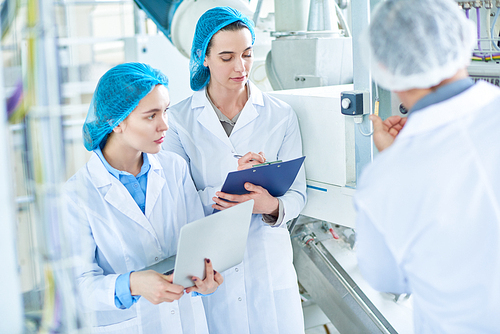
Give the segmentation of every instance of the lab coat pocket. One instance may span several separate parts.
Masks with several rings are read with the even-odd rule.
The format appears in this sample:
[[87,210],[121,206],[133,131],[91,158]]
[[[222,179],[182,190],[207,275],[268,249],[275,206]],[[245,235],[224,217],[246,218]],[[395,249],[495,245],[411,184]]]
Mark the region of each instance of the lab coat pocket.
[[295,271],[293,265],[293,253],[289,234],[285,224],[285,226],[274,228],[270,228],[266,229],[266,247],[267,249],[266,254],[268,258],[273,290],[277,290],[286,289],[297,285],[297,280]]
[[138,332],[138,325],[139,321],[137,317],[132,318],[115,324],[110,325],[93,327],[92,330],[93,333],[105,333],[114,334],[131,333]]

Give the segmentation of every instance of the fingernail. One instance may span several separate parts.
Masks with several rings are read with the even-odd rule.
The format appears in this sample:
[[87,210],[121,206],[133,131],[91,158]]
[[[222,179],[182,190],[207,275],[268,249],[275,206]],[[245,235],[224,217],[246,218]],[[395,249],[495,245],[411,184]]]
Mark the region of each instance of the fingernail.
[[210,263],[210,259],[206,259],[206,263]]
[[215,276],[217,274],[218,273],[214,270],[213,272]]
[[192,278],[193,281],[197,281],[197,279],[196,278]]

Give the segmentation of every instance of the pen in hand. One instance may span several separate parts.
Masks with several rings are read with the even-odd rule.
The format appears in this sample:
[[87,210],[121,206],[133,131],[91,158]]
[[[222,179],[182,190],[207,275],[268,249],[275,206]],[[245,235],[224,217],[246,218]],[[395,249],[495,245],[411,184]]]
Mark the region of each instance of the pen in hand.
[[[234,153],[236,154],[233,154],[233,157],[237,159],[239,159],[243,157],[245,155],[238,154]],[[258,153],[261,155],[265,162],[265,158],[262,152]],[[252,160],[254,160],[253,158]]]
[[241,170],[251,168],[255,164],[264,163],[266,160],[263,152],[256,153],[252,152],[249,152],[244,155],[240,155],[240,154],[234,152],[232,156],[238,159],[237,164],[238,162],[238,165],[237,170]]

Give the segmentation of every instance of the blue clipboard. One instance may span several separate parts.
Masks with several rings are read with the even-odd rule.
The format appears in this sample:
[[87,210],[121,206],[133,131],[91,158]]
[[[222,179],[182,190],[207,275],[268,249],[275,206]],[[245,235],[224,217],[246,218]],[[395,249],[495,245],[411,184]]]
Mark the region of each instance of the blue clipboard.
[[299,158],[283,162],[278,162],[266,165],[228,173],[225,182],[222,187],[221,191],[225,193],[240,195],[249,193],[243,186],[247,182],[263,187],[274,197],[278,197],[284,195],[289,189],[293,183],[303,163],[305,156]]

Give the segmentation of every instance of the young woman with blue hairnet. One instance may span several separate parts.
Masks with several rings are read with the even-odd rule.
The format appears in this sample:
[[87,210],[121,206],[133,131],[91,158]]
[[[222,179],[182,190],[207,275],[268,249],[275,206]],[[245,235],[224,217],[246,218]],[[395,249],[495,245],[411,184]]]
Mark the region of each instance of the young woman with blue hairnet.
[[205,214],[211,214],[215,209],[223,210],[237,203],[251,199],[255,201],[244,261],[223,273],[225,283],[211,296],[203,297],[210,332],[215,333],[291,334],[304,332],[302,311],[296,275],[292,262],[292,250],[286,222],[297,216],[304,206],[306,199],[305,173],[302,169],[289,191],[281,198],[274,198],[263,188],[249,183],[245,185],[250,194],[240,196],[221,193],[220,189],[228,173],[234,170],[248,168],[266,160],[288,160],[302,156],[302,144],[296,115],[289,105],[262,92],[248,80],[253,61],[253,45],[255,36],[252,22],[238,11],[228,7],[216,7],[203,14],[197,23],[190,59],[191,88],[196,92],[190,97],[169,109],[170,129],[167,134],[162,148],[178,153],[189,163],[192,176],[205,209]]
[[209,260],[205,263],[207,274],[205,280],[194,277],[194,287],[186,288],[172,283],[172,277],[149,271],[137,271],[175,254],[179,230],[185,224],[205,216],[185,161],[178,155],[160,150],[165,134],[168,129],[166,111],[170,102],[167,88],[168,80],[162,73],[144,64],[128,63],[111,68],[99,81],[83,128],[84,146],[93,153],[87,164],[68,180],[65,186],[65,198],[76,266],[77,283],[84,311],[92,323],[92,332],[107,333],[208,333],[201,297],[186,294],[193,291],[204,294],[211,294],[223,280],[221,274],[215,273]]

